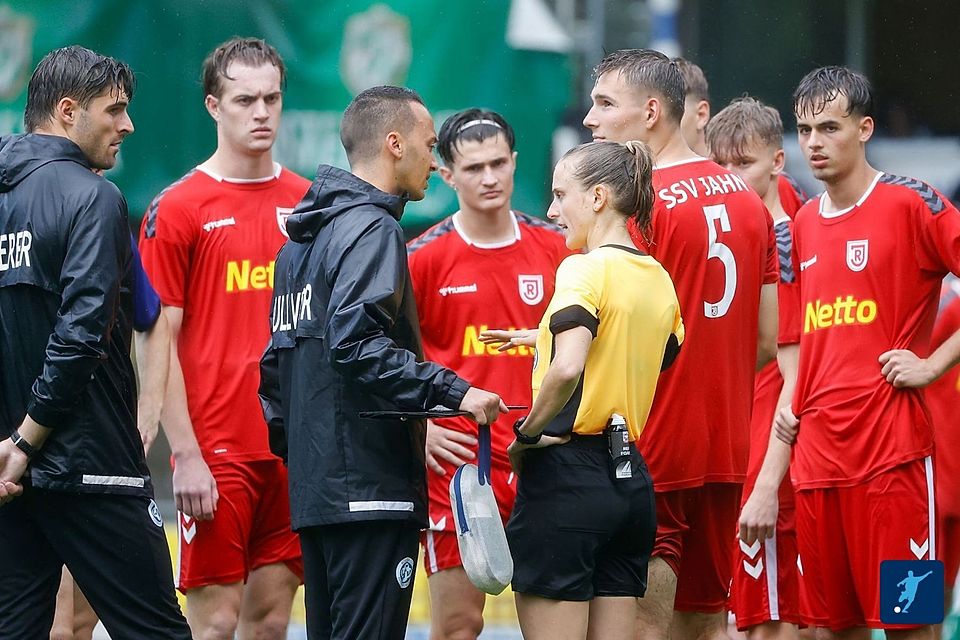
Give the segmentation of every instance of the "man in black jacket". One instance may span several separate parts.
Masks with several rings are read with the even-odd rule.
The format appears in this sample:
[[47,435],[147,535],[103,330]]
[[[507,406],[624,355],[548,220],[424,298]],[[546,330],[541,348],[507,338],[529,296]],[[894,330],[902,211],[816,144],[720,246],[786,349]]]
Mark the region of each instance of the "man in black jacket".
[[0,139],[0,431],[11,436],[0,442],[0,638],[41,638],[50,631],[61,567],[65,563],[114,638],[191,638],[174,595],[169,555],[136,423],[134,374],[129,357],[133,314],[131,248],[125,199],[113,184],[93,172],[114,166],[121,141],[134,130],[126,109],[133,92],[134,77],[128,65],[76,46],[50,52],[39,64],[30,80],[25,115],[27,134]]
[[419,327],[400,219],[406,200],[422,200],[430,174],[438,168],[432,152],[437,141],[432,118],[417,93],[399,87],[375,87],[358,94],[343,114],[340,134],[353,173],[322,165],[309,191],[286,224],[290,239],[276,260],[271,344],[262,363],[261,394],[274,445],[290,443],[282,453],[288,459],[292,526],[300,534],[304,560],[308,636],[312,638],[403,638],[409,610],[419,530],[427,525],[424,454],[425,423],[360,419],[360,410],[449,408],[466,410],[478,421],[490,424],[505,407],[498,396],[473,387],[448,369],[422,359]]

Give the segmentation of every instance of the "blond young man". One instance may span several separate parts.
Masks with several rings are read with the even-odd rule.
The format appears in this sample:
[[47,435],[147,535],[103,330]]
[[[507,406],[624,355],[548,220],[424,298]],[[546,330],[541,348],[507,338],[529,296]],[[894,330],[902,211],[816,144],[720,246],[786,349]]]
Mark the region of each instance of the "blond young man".
[[[740,176],[762,198],[773,222],[780,268],[778,291],[779,326],[777,362],[771,362],[757,373],[751,422],[750,454],[743,496],[744,504],[756,484],[771,432],[771,426],[776,410],[789,404],[795,385],[801,323],[795,268],[792,257],[793,223],[781,204],[778,185],[784,162],[782,121],[777,111],[753,98],[745,97],[733,101],[713,117],[706,129],[706,141],[714,161]],[[737,627],[751,638],[796,638],[799,619],[799,589],[793,491],[788,474],[778,486],[780,516],[771,538],[758,537],[752,513],[753,505],[743,505],[740,522],[741,534],[731,590],[731,609],[736,615]]]

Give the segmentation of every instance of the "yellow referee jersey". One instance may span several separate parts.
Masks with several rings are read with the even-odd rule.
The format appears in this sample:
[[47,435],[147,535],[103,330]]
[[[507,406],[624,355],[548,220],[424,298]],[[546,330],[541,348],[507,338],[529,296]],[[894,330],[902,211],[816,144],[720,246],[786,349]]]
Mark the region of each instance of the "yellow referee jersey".
[[604,245],[588,253],[568,256],[557,270],[555,293],[539,325],[532,385],[535,399],[554,355],[555,335],[576,326],[586,326],[594,336],[579,384],[567,405],[545,428],[547,435],[564,435],[572,432],[584,435],[603,433],[611,414],[621,414],[627,422],[631,440],[635,440],[643,429],[650,411],[667,344],[671,334],[682,344],[684,332],[678,300],[670,276],[654,258],[632,247],[617,245]]

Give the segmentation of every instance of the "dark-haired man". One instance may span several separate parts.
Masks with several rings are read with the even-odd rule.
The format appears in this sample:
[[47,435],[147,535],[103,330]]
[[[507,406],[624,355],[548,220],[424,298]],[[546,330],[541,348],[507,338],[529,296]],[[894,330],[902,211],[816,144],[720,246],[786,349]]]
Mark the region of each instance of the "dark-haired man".
[[631,226],[635,242],[660,261],[673,278],[688,329],[687,342],[673,367],[662,375],[649,419],[638,445],[654,479],[657,501],[657,537],[649,569],[648,590],[640,605],[640,637],[726,638],[725,609],[735,546],[734,535],[747,463],[751,402],[755,369],[770,360],[776,352],[777,314],[777,255],[771,220],[759,198],[740,177],[691,151],[681,132],[686,87],[678,65],[660,52],[638,49],[613,52],[600,62],[592,95],[593,106],[583,121],[595,138],[623,142],[634,139],[646,142],[655,155],[653,231],[649,239]]
[[[560,262],[569,252],[555,224],[511,210],[516,160],[513,129],[499,113],[474,108],[455,113],[441,125],[438,148],[443,164],[439,170],[443,180],[457,192],[459,210],[408,244],[408,254],[426,358],[455,370],[462,376],[505,397],[510,404],[529,406],[533,349],[521,345],[501,351],[480,341],[480,334],[490,328],[530,329],[536,327],[553,295],[555,273]],[[475,457],[477,450],[477,424],[465,418],[454,418],[438,423],[428,422],[427,441],[429,528],[421,537],[430,589],[432,637],[452,639],[477,638],[483,627],[484,593],[473,586],[462,568],[448,486],[457,467]],[[502,520],[509,519],[516,493],[516,483],[506,451],[515,436],[506,414],[492,426],[492,481]]]
[[[844,67],[822,67],[804,76],[793,95],[800,147],[816,177],[825,184],[826,192],[800,209],[795,222],[795,245],[803,319],[797,385],[792,405],[779,411],[777,428],[786,435],[800,425],[790,468],[796,494],[797,539],[803,572],[801,584],[806,596],[805,622],[848,637],[867,636],[865,626],[888,629],[888,638],[933,638],[931,626],[903,626],[890,619],[881,620],[878,572],[882,560],[934,560],[937,552],[932,461],[933,433],[921,390],[960,360],[960,331],[930,353],[930,341],[941,283],[946,272],[960,273],[960,213],[943,195],[919,180],[882,173],[867,163],[865,148],[874,131],[872,90],[865,76]],[[764,463],[784,472],[791,457],[788,446],[772,440]],[[768,490],[765,502],[755,489],[753,501],[767,504],[768,519],[757,528],[762,535],[770,530],[776,515],[776,495]]]
[[232,639],[239,628],[241,638],[285,638],[292,602],[302,571],[298,541],[290,529],[285,467],[269,450],[266,426],[256,396],[258,361],[270,336],[264,319],[270,306],[274,259],[285,238],[284,219],[307,190],[308,182],[272,161],[272,148],[280,123],[285,67],[277,51],[263,40],[237,37],[218,46],[203,63],[203,86],[206,109],[217,125],[217,148],[211,157],[161,192],[152,202],[143,220],[140,245],[145,266],[161,298],[172,335],[170,376],[163,411],[163,426],[172,450],[174,462],[173,487],[178,510],[179,552],[178,588],[186,593],[188,621],[197,637]]
[[261,395],[270,425],[287,443],[293,528],[299,532],[304,556],[308,636],[312,638],[402,638],[409,610],[420,529],[427,526],[427,500],[424,462],[425,428],[423,421],[361,419],[360,411],[383,409],[425,410],[437,406],[468,411],[478,422],[493,423],[505,406],[498,396],[474,387],[451,370],[423,360],[416,305],[399,218],[407,201],[423,199],[430,174],[438,168],[432,154],[437,138],[429,111],[415,91],[384,85],[360,92],[344,111],[340,133],[352,173],[322,164],[308,193],[287,222],[290,239],[277,258],[271,344],[261,364]]
[[135,380],[129,354],[133,320],[131,250],[126,203],[118,189],[93,171],[112,168],[123,140],[134,128],[126,109],[133,94],[134,76],[128,65],[77,46],[53,51],[40,61],[29,83],[25,119],[27,134],[0,139],[0,352],[6,356],[0,371],[0,431],[11,436],[0,442],[0,638],[44,638],[50,631],[62,565],[66,565],[115,638],[191,638],[174,595],[168,550],[137,427],[134,396]]

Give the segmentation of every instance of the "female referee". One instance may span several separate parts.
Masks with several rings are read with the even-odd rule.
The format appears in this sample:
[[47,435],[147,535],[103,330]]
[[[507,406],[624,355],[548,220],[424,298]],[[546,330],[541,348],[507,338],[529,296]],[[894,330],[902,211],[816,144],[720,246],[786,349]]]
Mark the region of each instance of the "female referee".
[[[633,444],[647,421],[659,374],[675,359],[684,336],[679,305],[670,277],[656,260],[635,248],[626,228],[630,218],[644,232],[649,228],[654,196],[651,181],[652,159],[646,146],[638,142],[619,143],[597,141],[581,145],[568,152],[554,169],[553,200],[547,215],[563,229],[568,249],[587,251],[564,259],[557,272],[555,293],[538,328],[533,379],[534,401],[528,416],[513,427],[517,438],[508,451],[520,478],[517,500],[506,530],[515,568],[513,584],[522,634],[526,640],[570,638],[634,639],[637,598],[645,594],[648,558],[655,539],[654,487],[644,462]],[[530,332],[487,332],[487,342],[505,342],[504,347],[530,342]]]

